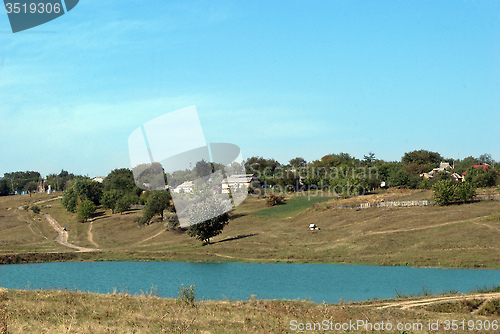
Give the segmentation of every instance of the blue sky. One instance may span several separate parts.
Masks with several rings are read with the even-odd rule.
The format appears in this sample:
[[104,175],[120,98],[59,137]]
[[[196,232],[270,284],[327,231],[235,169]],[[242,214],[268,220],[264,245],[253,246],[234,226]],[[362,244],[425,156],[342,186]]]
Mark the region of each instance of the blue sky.
[[[6,12],[0,14],[0,174],[18,170],[37,170],[44,175],[64,170],[89,176],[106,175],[114,168],[130,167],[127,138],[137,127],[163,114],[192,105],[196,105],[207,142],[228,142],[240,145],[244,158],[256,155],[275,158],[283,163],[299,155],[310,161],[331,153],[347,152],[359,158],[371,151],[384,160],[399,160],[404,153],[416,149],[437,151],[446,157],[460,158],[488,153],[500,161],[500,2],[496,1],[207,1],[81,1],[73,10],[57,19],[35,28],[12,34]],[[177,145],[174,139],[167,145]]]

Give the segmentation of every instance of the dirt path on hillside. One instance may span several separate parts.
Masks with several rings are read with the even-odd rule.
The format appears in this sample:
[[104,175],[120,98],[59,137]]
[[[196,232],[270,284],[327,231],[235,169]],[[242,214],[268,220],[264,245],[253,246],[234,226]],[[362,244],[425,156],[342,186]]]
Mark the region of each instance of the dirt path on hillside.
[[164,230],[163,230],[159,232],[154,235],[144,239],[137,243],[140,244],[147,241],[152,239],[164,233],[166,231]]
[[500,231],[500,229],[485,223],[481,223],[475,222],[475,224],[480,225],[486,226],[487,227],[498,231],[499,233]]
[[99,251],[99,249],[97,249],[82,247],[72,244],[68,242],[68,232],[63,230],[61,226],[53,217],[46,213],[42,213],[51,226],[59,233],[58,237],[54,240],[58,243],[64,246],[76,249],[80,252],[88,252]]
[[[44,200],[38,201],[32,204],[35,205],[36,205],[44,203],[51,201],[58,200],[56,199],[60,199],[63,197],[61,196],[57,196],[59,197]],[[19,210],[22,210],[24,205],[18,207]]]
[[56,200],[58,199],[62,199],[63,196],[59,196],[57,197],[45,200],[42,200],[34,203],[34,205],[42,204],[43,203]]
[[405,310],[415,307],[425,306],[435,304],[464,300],[481,299],[486,301],[491,299],[500,298],[500,292],[495,293],[475,294],[466,295],[446,296],[440,296],[409,301],[405,300],[401,301],[394,301],[383,303],[378,304],[360,305],[361,306],[374,307],[378,309],[382,309],[389,308],[393,307],[398,308]]
[[89,225],[88,234],[88,238],[89,242],[95,246],[97,248],[99,247],[97,243],[95,241],[94,243],[92,230],[93,226],[93,221],[90,221]]
[[460,221],[449,222],[433,225],[420,227],[410,228],[400,229],[396,230],[380,231],[376,231],[364,233],[364,235],[375,234],[385,234],[390,233],[407,232],[421,230],[428,229],[445,226],[447,225],[458,224],[466,222],[474,222],[480,219],[485,218],[483,217],[476,217],[478,218],[474,218]]

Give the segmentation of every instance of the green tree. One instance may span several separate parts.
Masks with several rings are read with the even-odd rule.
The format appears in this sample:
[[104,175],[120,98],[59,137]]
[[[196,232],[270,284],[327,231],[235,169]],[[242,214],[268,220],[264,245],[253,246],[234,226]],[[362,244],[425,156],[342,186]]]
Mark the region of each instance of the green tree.
[[365,165],[370,166],[376,161],[375,154],[373,152],[369,152],[368,155],[364,155],[364,161]]
[[80,221],[85,222],[90,218],[97,208],[97,206],[91,201],[87,199],[84,200],[84,201],[77,205],[77,215]]
[[99,205],[102,194],[102,185],[98,182],[87,179],[83,180],[79,180],[74,183],[73,187],[81,200],[87,199],[91,201],[96,205]]
[[118,201],[123,194],[119,191],[115,189],[111,189],[111,190],[103,192],[103,194],[101,198],[101,204],[103,208],[112,210],[112,214],[116,213],[115,212],[116,205]]
[[[157,162],[152,163],[139,165],[133,168],[133,174],[135,183],[140,189],[155,190],[163,189],[166,183],[166,176],[163,169],[162,165]],[[135,192],[139,195],[140,191]]]
[[403,187],[408,186],[410,182],[410,178],[408,172],[404,169],[394,169],[391,174],[389,178],[389,186],[394,187]]
[[495,162],[492,158],[492,155],[487,153],[483,153],[485,154],[480,155],[478,161],[479,159],[480,164],[487,164],[491,166],[492,166],[496,163]]
[[229,223],[229,216],[228,212],[231,208],[231,204],[218,199],[211,198],[205,201],[195,204],[190,208],[189,217],[190,215],[190,222],[200,222],[194,224],[189,227],[188,233],[191,237],[195,237],[199,240],[206,244],[210,244],[210,239],[220,234],[225,226]]
[[171,196],[169,192],[165,191],[152,191],[148,197],[145,205],[143,209],[143,215],[140,221],[141,224],[145,224],[149,222],[155,215],[159,215],[163,220],[164,211],[170,207]]
[[424,172],[427,172],[438,166],[438,165],[443,159],[439,153],[425,150],[417,150],[405,153],[402,159],[403,166],[406,171],[410,174],[420,174]]
[[454,196],[456,200],[462,201],[464,203],[473,200],[476,195],[476,188],[473,184],[466,182],[460,182],[456,184],[455,185],[455,192]]
[[138,195],[141,193],[142,189],[136,186],[133,173],[130,169],[126,168],[122,168],[120,169],[116,169],[109,173],[104,179],[103,184],[104,191],[116,190],[125,193],[134,193]]
[[255,157],[248,158],[245,162],[245,169],[248,174],[255,174],[257,178],[261,179],[262,182],[264,177],[273,175],[276,168],[281,167],[280,163],[274,159],[267,159],[260,157],[253,156]]
[[6,196],[10,194],[12,190],[11,189],[9,181],[4,178],[3,178],[1,179],[0,180],[0,196]]
[[441,205],[448,205],[454,200],[456,195],[455,184],[452,180],[442,180],[433,185],[432,189],[433,191],[433,196],[436,202]]
[[197,162],[194,168],[194,170],[198,178],[199,177],[200,178],[208,176],[213,172],[212,164],[203,160]]
[[305,167],[307,163],[307,162],[304,158],[300,157],[296,157],[296,158],[290,160],[289,163],[292,167],[298,168]]
[[78,195],[75,189],[71,187],[65,190],[64,189],[63,195],[61,201],[62,205],[66,208],[67,211],[71,212],[75,212],[78,202]]
[[129,210],[131,206],[131,204],[137,201],[137,199],[133,196],[130,194],[128,195],[122,196],[122,197],[118,199],[116,203],[115,210],[116,212],[121,214],[124,212]]
[[38,188],[38,186],[37,182],[31,181],[26,184],[26,191],[29,192],[29,193],[31,197],[31,193],[34,193]]
[[465,178],[466,182],[473,184],[476,187],[488,187],[496,185],[496,180],[498,172],[492,169],[485,170],[481,167],[476,168],[472,167],[466,171]]

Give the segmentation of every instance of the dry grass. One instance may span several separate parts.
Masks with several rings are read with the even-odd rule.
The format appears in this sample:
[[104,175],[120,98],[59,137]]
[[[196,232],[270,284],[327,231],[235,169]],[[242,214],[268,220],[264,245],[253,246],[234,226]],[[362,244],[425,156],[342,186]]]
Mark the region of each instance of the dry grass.
[[[429,308],[417,308],[406,310],[396,307],[382,310],[365,303],[317,304],[306,301],[249,300],[245,301],[195,301],[195,308],[173,299],[164,299],[156,297],[152,294],[137,296],[122,294],[103,295],[68,291],[26,291],[10,290],[5,294],[9,300],[4,301],[7,308],[9,333],[240,333],[289,333],[291,320],[306,323],[320,323],[325,320],[340,323],[359,320],[372,322],[411,323],[419,322],[425,324],[431,321],[448,319],[499,320],[498,314],[486,314],[482,316],[462,309],[459,301],[449,309],[453,312],[444,314],[439,309],[434,311]],[[345,332],[366,333],[370,331],[357,330]],[[424,331],[411,331],[411,333],[428,333]],[[442,330],[433,333],[446,333]]]
[[[399,208],[341,209],[309,209],[307,198],[290,198],[286,204],[277,208],[266,208],[265,200],[250,197],[231,214],[231,221],[222,234],[212,239],[213,244],[205,247],[185,233],[166,231],[162,221],[140,228],[137,223],[141,211],[132,211],[122,215],[100,210],[92,223],[93,240],[103,252],[86,256],[86,259],[101,259],[207,261],[277,262],[314,263],[354,263],[361,264],[500,268],[500,234],[500,201],[489,201],[460,205]],[[58,245],[54,241],[55,233],[44,219],[37,221],[37,215],[17,209],[5,210],[7,200],[14,207],[25,200],[27,196],[11,196],[0,201],[0,253],[26,253],[36,251],[74,251]],[[88,239],[89,223],[77,223],[74,214],[66,212],[59,202],[55,200],[50,208],[42,208],[43,212],[49,213],[69,230],[70,242],[83,247],[96,247]],[[363,197],[362,201],[390,200],[415,200],[429,198],[430,192],[397,190]],[[320,227],[321,231],[309,231],[308,226],[312,222]],[[332,200],[341,203],[360,199]],[[73,259],[84,259],[79,255]]]

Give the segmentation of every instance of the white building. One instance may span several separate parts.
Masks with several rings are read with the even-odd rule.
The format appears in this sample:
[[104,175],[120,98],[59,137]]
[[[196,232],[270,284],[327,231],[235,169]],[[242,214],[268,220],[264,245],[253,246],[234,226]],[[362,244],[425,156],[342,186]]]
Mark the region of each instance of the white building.
[[91,180],[99,183],[103,183],[103,182],[105,178],[104,176],[97,176],[99,177],[95,177],[95,178]]
[[192,193],[193,191],[194,182],[192,181],[186,181],[178,186],[172,191],[176,193],[182,193],[180,192],[187,193]]
[[229,176],[223,180],[221,185],[222,187],[222,192],[225,193],[229,193],[229,189],[237,189],[245,187],[248,188],[252,184],[260,184],[260,183],[259,179],[252,174],[235,174],[237,175],[233,175]]

